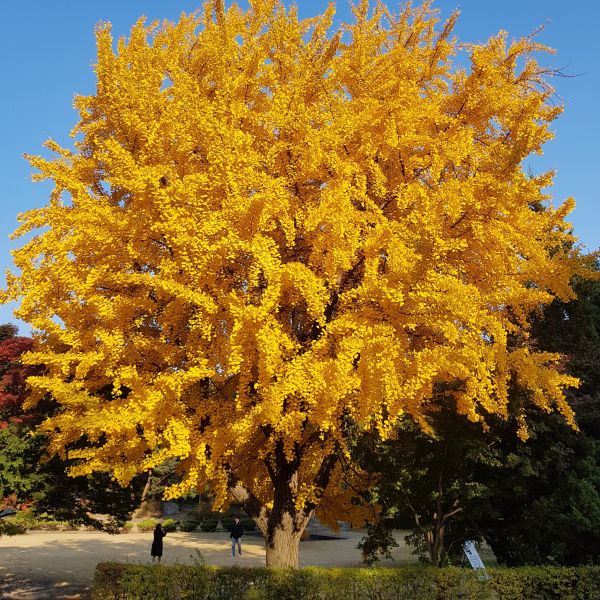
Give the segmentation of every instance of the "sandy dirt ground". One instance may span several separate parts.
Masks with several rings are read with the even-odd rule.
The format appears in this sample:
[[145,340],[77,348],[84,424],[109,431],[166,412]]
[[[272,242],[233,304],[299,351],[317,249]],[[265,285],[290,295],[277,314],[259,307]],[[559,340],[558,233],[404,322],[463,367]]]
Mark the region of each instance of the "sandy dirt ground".
[[[113,561],[149,564],[152,533],[135,533],[114,535],[98,532],[35,532],[0,539],[0,598],[8,600],[72,600],[89,598],[95,567],[98,562]],[[191,564],[198,559],[198,550],[208,565],[263,566],[265,559],[264,543],[261,537],[243,536],[242,555],[233,559],[228,533],[178,532],[168,534],[164,541],[163,563],[168,564],[176,563]],[[356,546],[364,532],[353,531],[342,534],[345,539],[325,540],[312,540],[301,542],[300,556],[301,566],[359,566],[360,553]],[[400,546],[393,551],[394,561],[385,561],[389,566],[414,560],[399,534],[398,539]]]

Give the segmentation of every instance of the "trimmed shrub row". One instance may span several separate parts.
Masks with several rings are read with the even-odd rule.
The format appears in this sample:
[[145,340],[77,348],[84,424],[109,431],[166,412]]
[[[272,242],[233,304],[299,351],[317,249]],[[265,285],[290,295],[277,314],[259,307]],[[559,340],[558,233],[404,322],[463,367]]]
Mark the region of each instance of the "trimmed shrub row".
[[[211,532],[216,531],[218,524],[218,520],[214,518],[207,518],[199,523],[192,519],[181,522],[171,519],[164,519],[161,524],[164,530],[168,532],[173,532],[177,530],[177,525],[181,531],[188,532],[197,530],[198,525],[203,532]],[[155,519],[147,519],[136,524],[138,532],[151,532],[160,521]],[[241,520],[244,530],[249,531],[255,531],[256,525],[252,519],[247,518]],[[226,530],[230,530],[234,523],[233,519],[222,519],[223,526]],[[127,522],[121,530],[121,533],[128,533],[132,531],[133,523]]]
[[510,569],[490,569],[488,581],[479,580],[474,572],[468,569],[452,568],[438,569],[422,567],[384,568],[306,568],[295,570],[281,570],[261,568],[226,568],[181,565],[163,566],[101,563],[97,566],[93,590],[93,600],[164,600],[338,600],[342,597],[348,600],[600,600],[600,567],[526,567]]
[[13,516],[4,519],[10,528],[11,527],[14,533],[24,533],[28,530],[68,531],[78,530],[78,526],[72,524],[66,521],[59,521],[46,514],[38,516],[34,515],[32,511],[28,510],[18,512]]
[[[205,532],[211,532],[215,531],[220,520],[223,527],[226,531],[230,531],[234,523],[234,516],[242,514],[240,510],[233,507],[224,513],[209,511],[194,510],[189,512],[185,517],[185,521],[180,524],[180,531],[193,531],[198,527]],[[256,528],[254,521],[248,517],[244,516],[240,519],[245,531],[254,531]]]
[[169,518],[162,521],[162,528],[167,532],[174,532],[177,530],[177,526],[181,523],[175,519]]
[[[233,525],[233,517],[221,517],[220,513],[208,513],[202,521],[196,520],[196,515],[181,523],[173,519],[169,518],[163,520],[155,519],[146,519],[137,523],[137,531],[142,532],[149,532],[153,531],[157,523],[161,522],[163,529],[168,532],[173,532],[177,530],[177,526],[183,531],[187,532],[196,530],[198,526],[205,532],[211,532],[216,530],[219,517],[226,530],[230,530]],[[67,531],[80,529],[79,527],[64,521],[58,521],[48,517],[36,517],[29,511],[19,511],[16,515],[7,518],[3,521],[6,529],[11,531],[11,535],[24,533],[28,530],[54,530]],[[245,531],[254,531],[256,526],[253,520],[244,517],[241,521]],[[135,523],[127,522],[121,528],[120,533],[130,533],[133,529]]]
[[185,516],[185,520],[199,524],[205,521],[221,521],[224,527],[233,525],[234,516],[239,516],[243,522],[247,521],[254,522],[248,517],[247,517],[241,507],[237,506],[231,506],[225,512],[221,512],[209,510],[198,509],[189,511]]
[[241,521],[244,531],[255,531],[256,529],[256,523],[250,518],[242,518]]
[[218,524],[218,520],[214,520],[204,519],[200,525],[201,530],[205,532],[211,532],[216,531]]
[[[156,519],[146,519],[137,523],[137,528],[138,532],[150,532],[154,530],[157,523],[161,523],[163,529],[167,532],[173,532],[177,530],[177,526],[180,522],[170,518],[168,518],[161,521]],[[128,521],[121,530],[122,533],[130,533],[134,524]]]
[[150,532],[155,529],[156,525],[159,521],[155,519],[146,519],[137,523],[137,528],[138,532]]

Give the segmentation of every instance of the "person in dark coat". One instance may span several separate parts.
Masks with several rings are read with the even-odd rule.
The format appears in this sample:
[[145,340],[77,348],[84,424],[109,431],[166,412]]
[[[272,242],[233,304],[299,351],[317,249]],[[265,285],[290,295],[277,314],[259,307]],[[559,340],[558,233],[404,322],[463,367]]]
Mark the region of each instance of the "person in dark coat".
[[154,537],[151,550],[152,561],[154,565],[155,558],[160,565],[163,550],[163,538],[166,536],[167,532],[162,530],[161,524],[159,522],[155,528],[153,533]]
[[238,554],[241,555],[242,554],[241,547],[241,538],[243,534],[243,527],[238,516],[234,516],[234,523],[230,535],[232,542],[232,556],[235,557],[235,548],[237,544],[238,550]]

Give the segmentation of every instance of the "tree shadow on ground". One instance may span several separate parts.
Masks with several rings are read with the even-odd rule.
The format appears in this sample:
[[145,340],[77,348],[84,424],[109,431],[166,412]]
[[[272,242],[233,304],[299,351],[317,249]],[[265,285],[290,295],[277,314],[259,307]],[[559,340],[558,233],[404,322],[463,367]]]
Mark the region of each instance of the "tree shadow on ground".
[[91,599],[91,586],[83,584],[70,583],[66,581],[49,581],[35,580],[0,574],[0,598],[7,600],[87,600]]

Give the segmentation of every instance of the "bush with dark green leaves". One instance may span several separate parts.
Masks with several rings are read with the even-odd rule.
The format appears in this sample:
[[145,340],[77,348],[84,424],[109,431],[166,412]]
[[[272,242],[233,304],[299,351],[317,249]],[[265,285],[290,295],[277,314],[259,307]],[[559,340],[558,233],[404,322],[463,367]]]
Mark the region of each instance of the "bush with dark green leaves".
[[255,531],[256,529],[256,524],[253,519],[247,518],[242,518],[241,521],[244,531]]
[[169,532],[173,532],[177,530],[177,526],[180,522],[173,519],[165,519],[161,524],[164,531]]
[[23,529],[24,530],[32,530],[37,528],[37,525],[41,517],[35,515],[31,509],[17,511],[14,515],[4,519],[4,521],[9,522],[14,525]]
[[204,515],[201,511],[195,510],[189,512],[186,516],[186,520],[190,522],[195,522],[197,525],[201,523],[204,519]]
[[218,523],[217,520],[212,520],[206,519],[200,524],[200,528],[205,532],[211,532],[216,531]]
[[137,527],[139,532],[149,532],[154,530],[158,521],[153,519],[147,519],[145,520],[137,523]]
[[31,509],[19,511],[14,515],[4,519],[8,523],[16,528],[15,531],[18,533],[28,530],[63,531],[70,531],[78,529],[77,525],[67,521],[57,520],[46,513],[36,515]]
[[232,528],[235,522],[233,517],[231,516],[225,516],[221,518],[221,524],[223,528],[227,531],[231,531]]
[[11,536],[26,533],[26,528],[22,525],[11,522],[7,519],[0,519],[0,539],[4,535]]
[[180,531],[185,532],[189,532],[194,531],[198,528],[198,523],[194,521],[184,521],[180,523]]
[[490,569],[488,580],[481,580],[473,570],[452,567],[446,568],[406,567],[394,569],[384,568],[322,568],[284,569],[192,566],[184,565],[160,566],[113,563],[100,563],[96,570],[93,592],[93,600],[177,600],[337,600],[342,597],[346,600],[525,600],[600,600],[600,567],[524,567],[512,569]]

